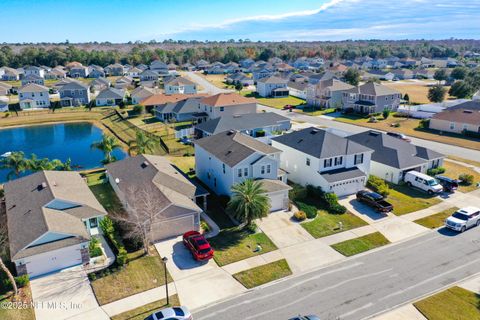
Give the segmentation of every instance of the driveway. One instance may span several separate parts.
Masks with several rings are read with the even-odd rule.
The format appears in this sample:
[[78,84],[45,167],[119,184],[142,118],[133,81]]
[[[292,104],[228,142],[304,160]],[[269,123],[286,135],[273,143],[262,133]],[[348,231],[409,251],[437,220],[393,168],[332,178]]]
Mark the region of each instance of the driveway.
[[244,292],[247,290],[227,272],[218,266],[213,259],[206,262],[198,262],[193,259],[191,254],[184,246],[182,242],[181,236],[174,239],[168,240],[154,244],[161,257],[165,256],[168,258],[167,267],[175,283],[176,289],[182,303],[193,310]]
[[204,78],[194,72],[186,72],[185,75],[192,81],[196,83],[203,88],[202,92],[213,95],[220,93],[227,92],[232,92],[232,90],[221,89],[211,83]]
[[99,306],[90,285],[87,275],[84,271],[77,267],[50,275],[31,280],[31,287],[33,300],[36,306],[35,310],[36,320],[87,319],[101,320],[109,318]]

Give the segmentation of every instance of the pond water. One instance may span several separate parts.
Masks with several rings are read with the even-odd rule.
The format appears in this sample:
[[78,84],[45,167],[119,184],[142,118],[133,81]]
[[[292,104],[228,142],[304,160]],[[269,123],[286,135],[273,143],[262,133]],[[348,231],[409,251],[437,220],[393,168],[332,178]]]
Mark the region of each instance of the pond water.
[[[101,161],[105,155],[100,151],[90,147],[93,142],[102,140],[102,130],[91,123],[83,123],[69,123],[42,125],[4,129],[0,129],[0,156],[6,152],[19,151],[23,151],[28,159],[33,152],[39,158],[58,159],[64,162],[70,157],[75,170],[80,170],[89,169],[101,166]],[[0,169],[0,183],[7,181],[7,176],[10,170]],[[122,150],[118,149],[112,153],[119,160],[126,157],[126,153]]]

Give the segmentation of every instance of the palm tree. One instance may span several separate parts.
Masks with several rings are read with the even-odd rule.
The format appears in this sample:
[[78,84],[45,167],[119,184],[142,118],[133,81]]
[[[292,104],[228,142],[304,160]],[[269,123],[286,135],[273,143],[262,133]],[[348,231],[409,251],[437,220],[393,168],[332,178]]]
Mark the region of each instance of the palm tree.
[[59,160],[58,159],[50,160],[47,158],[38,159],[36,155],[32,153],[30,159],[26,160],[28,170],[34,171],[34,172],[38,171],[49,170],[57,170],[57,169],[62,167],[63,163]]
[[148,152],[153,152],[156,143],[155,142],[152,138],[145,134],[145,132],[141,131],[137,131],[136,134],[136,138],[135,140],[130,142],[129,147],[129,154],[132,155],[132,153],[139,154],[144,154]]
[[10,169],[12,170],[8,173],[7,178],[9,181],[14,176],[18,176],[23,172],[28,169],[28,165],[23,152],[19,151],[20,152],[13,152],[8,156],[4,158],[0,159],[0,169]]
[[63,171],[72,171],[72,163],[71,158],[68,158],[65,162],[60,165],[59,168]]
[[262,187],[262,182],[249,179],[241,183],[234,185],[232,188],[233,195],[227,206],[227,210],[232,213],[235,218],[240,221],[245,223],[245,227],[249,227],[255,219],[266,217],[269,212],[271,207],[270,202],[265,190]]
[[121,146],[118,141],[115,137],[110,135],[104,134],[102,139],[103,140],[92,143],[91,148],[100,150],[104,153],[105,157],[102,161],[103,164],[107,164],[115,161],[116,159],[112,154],[112,152],[116,149],[121,148]]

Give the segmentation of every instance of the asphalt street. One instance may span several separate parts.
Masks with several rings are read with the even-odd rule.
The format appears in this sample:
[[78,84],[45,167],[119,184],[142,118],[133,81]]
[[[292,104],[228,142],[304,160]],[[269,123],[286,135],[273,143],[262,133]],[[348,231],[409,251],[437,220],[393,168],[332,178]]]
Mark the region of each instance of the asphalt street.
[[379,249],[303,275],[290,278],[252,290],[242,295],[198,311],[194,312],[195,320],[215,319],[242,320],[256,319],[273,320],[288,319],[299,314],[317,314],[322,320],[345,319],[365,319],[422,297],[480,272],[480,226],[461,234],[444,229],[404,242]]

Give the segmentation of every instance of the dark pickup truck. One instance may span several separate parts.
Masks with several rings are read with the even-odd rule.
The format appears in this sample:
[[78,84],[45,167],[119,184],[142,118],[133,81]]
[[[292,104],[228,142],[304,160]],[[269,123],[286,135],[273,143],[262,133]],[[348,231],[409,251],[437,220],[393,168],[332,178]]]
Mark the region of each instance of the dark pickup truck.
[[378,212],[387,213],[387,212],[391,212],[393,210],[393,206],[389,203],[385,201],[383,196],[377,193],[363,190],[364,191],[361,191],[357,192],[356,196],[357,200],[366,204],[373,208]]

